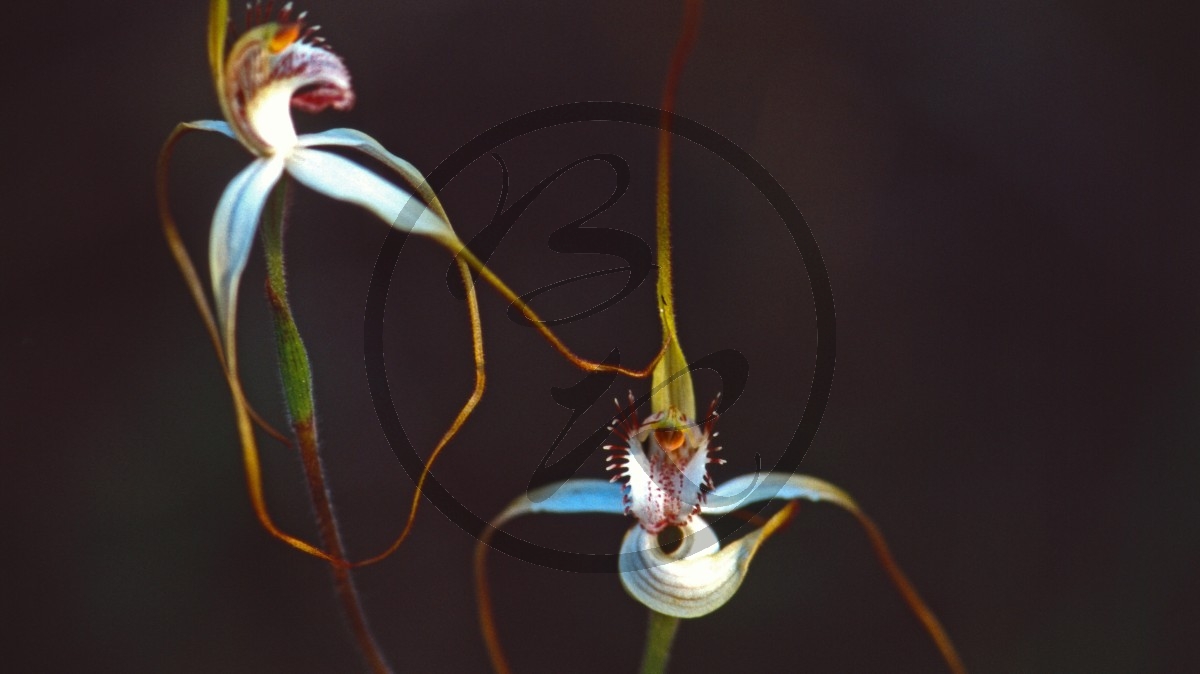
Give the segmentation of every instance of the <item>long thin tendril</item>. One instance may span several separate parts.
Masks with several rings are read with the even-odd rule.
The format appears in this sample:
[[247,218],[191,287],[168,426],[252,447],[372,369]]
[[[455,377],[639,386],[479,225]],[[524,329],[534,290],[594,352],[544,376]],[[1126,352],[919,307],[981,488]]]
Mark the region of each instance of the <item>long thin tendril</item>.
[[[467,293],[468,311],[471,326],[476,379],[473,391],[447,431],[443,435],[426,460],[417,481],[407,517],[401,532],[389,547],[379,554],[355,563],[354,566],[365,566],[384,560],[398,549],[411,533],[422,498],[422,491],[434,463],[448,444],[457,434],[481,399],[485,389],[485,361],[481,323],[477,298],[471,271],[475,271],[507,300],[515,305],[557,351],[578,368],[591,372],[612,372],[636,378],[643,378],[651,374],[668,347],[666,334],[661,350],[647,367],[637,370],[595,362],[579,357],[558,338],[526,303],[468,249],[464,247],[452,251]],[[436,194],[421,175],[401,164],[388,162],[389,166],[414,188],[429,208],[444,221],[449,223],[450,219]]]
[[934,642],[948,667],[955,674],[966,674],[966,669],[947,633],[936,616],[920,597],[915,588],[896,562],[878,526],[852,501],[834,501],[854,516],[866,533],[880,564],[910,609],[921,623]]
[[598,372],[613,373],[638,379],[650,376],[669,353],[670,343],[670,335],[665,335],[659,351],[646,367],[637,369],[588,360],[577,355],[566,346],[545,324],[531,307],[526,303],[468,249],[464,247],[453,252],[463,260],[477,273],[500,293],[506,300],[515,305],[522,314],[557,352],[578,368],[588,372]]
[[[465,287],[472,338],[472,347],[475,375],[475,381],[472,392],[448,428],[423,464],[422,471],[417,480],[405,523],[400,533],[384,551],[366,559],[352,563],[356,567],[367,566],[384,560],[396,551],[405,541],[413,528],[422,498],[423,489],[434,463],[448,444],[458,433],[482,398],[486,387],[485,361],[482,328],[478,302],[469,266],[460,259],[457,262]],[[446,223],[450,223],[450,219],[438,197],[419,172],[405,164],[387,161],[387,165],[399,174],[415,190],[430,209]]]
[[461,409],[450,427],[443,435],[426,460],[416,484],[406,521],[400,534],[386,550],[370,558],[354,563],[355,567],[371,565],[385,559],[396,551],[404,542],[411,532],[422,498],[423,488],[434,463],[445,448],[462,427],[482,397],[485,390],[486,380],[482,330],[477,299],[473,289],[470,268],[463,262],[459,262],[459,269],[467,289],[468,308],[472,334],[473,354],[475,365],[475,385],[469,398]]
[[496,674],[510,674],[511,670],[502,647],[496,627],[486,568],[487,553],[491,546],[491,540],[501,523],[493,521],[490,526],[485,527],[475,546],[473,565],[479,623],[491,665]]
[[[184,123],[177,126],[169,136],[160,153],[156,176],[156,188],[160,218],[170,249],[200,312],[211,341],[222,364],[222,368],[233,398],[236,423],[242,448],[243,464],[252,505],[260,524],[273,536],[297,549],[330,562],[344,564],[318,548],[281,530],[270,517],[264,497],[257,443],[254,434],[254,421],[257,417],[245,397],[237,371],[235,354],[224,352],[211,308],[193,264],[183,244],[169,206],[169,166],[174,146],[183,135],[201,128],[194,125]],[[286,439],[283,435],[260,420],[259,424],[274,436]]]

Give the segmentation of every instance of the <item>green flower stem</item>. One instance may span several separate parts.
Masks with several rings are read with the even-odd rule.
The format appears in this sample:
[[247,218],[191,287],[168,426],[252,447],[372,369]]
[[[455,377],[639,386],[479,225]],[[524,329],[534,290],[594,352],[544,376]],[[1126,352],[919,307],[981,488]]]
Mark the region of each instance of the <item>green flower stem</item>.
[[651,610],[649,614],[646,643],[640,670],[641,674],[663,674],[666,670],[672,644],[680,623],[680,619],[662,614]]
[[315,424],[311,368],[307,353],[295,322],[287,299],[282,240],[283,223],[287,202],[287,180],[283,179],[275,187],[264,211],[261,227],[268,272],[267,291],[275,324],[277,350],[285,393],[287,409],[293,427]]
[[288,201],[288,181],[286,177],[275,186],[262,217],[261,230],[267,262],[267,292],[275,324],[278,359],[288,413],[297,442],[323,547],[328,554],[340,563],[331,564],[335,588],[350,628],[367,663],[373,672],[392,672],[371,632],[351,575],[346,553],[332,506],[319,451],[310,362],[287,299],[282,237]]

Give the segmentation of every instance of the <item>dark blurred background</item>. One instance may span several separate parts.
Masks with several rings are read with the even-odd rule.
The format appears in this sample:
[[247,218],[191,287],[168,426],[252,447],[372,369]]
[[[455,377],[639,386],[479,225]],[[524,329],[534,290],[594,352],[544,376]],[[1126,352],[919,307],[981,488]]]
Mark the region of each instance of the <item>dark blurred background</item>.
[[[1008,3],[709,2],[677,110],[732,139],[777,177],[806,216],[829,269],[838,313],[834,395],[802,470],[844,486],[882,526],[900,560],[976,672],[1191,672],[1200,660],[1200,507],[1193,484],[1200,473],[1200,337],[1196,19],[1171,5],[1022,0]],[[350,672],[359,666],[323,564],[275,542],[256,523],[246,494],[228,390],[154,216],[155,154],[176,121],[219,117],[204,53],[206,2],[8,9],[5,124],[7,229],[0,268],[0,416],[5,444],[4,662],[15,671]],[[303,131],[346,125],[366,131],[426,171],[490,126],[532,109],[585,99],[657,104],[681,3],[311,2],[304,6],[353,71],[358,107],[297,120]],[[759,193],[717,156],[680,144],[674,186],[677,297],[682,342],[691,356],[736,347],[751,363],[747,392],[720,422],[728,465],[715,471],[717,482],[775,461],[795,431],[812,376],[815,340],[812,297],[795,244]],[[853,519],[831,507],[805,504],[788,530],[765,545],[740,593],[720,611],[682,626],[672,671],[939,671],[938,654],[879,569]],[[372,407],[363,367],[363,303],[386,227],[365,212],[299,190],[288,240],[293,301],[313,358],[325,457],[349,547],[357,558],[380,551],[400,528],[413,487],[389,449]],[[491,387],[478,411],[439,464],[437,476],[471,511],[489,518],[520,492],[569,415],[548,393],[581,378],[529,330],[509,321],[498,295],[482,289]],[[485,671],[486,657],[474,618],[470,565],[474,539],[427,506],[409,543],[394,558],[356,574],[376,634],[398,671]],[[641,654],[645,614],[610,575],[551,571],[497,554],[491,568],[500,632],[518,672],[631,671]],[[414,445],[428,452],[470,390],[469,338],[462,305],[445,291],[446,253],[426,241],[407,242],[389,296],[385,343],[396,408]],[[630,193],[591,225],[622,228],[652,241],[654,134],[642,128],[588,123],[532,135],[501,148],[518,196],[565,163],[599,151],[623,155],[633,171]],[[550,252],[545,238],[609,194],[611,174],[595,165],[560,179],[518,224],[493,257],[494,268],[521,292],[620,261]],[[207,228],[221,189],[250,158],[237,144],[213,135],[180,144],[172,185],[175,212],[198,264],[206,260]],[[644,363],[658,344],[651,283],[611,310],[560,329],[566,342],[595,359],[620,346],[625,363]],[[284,424],[258,254],[243,285],[240,345],[248,395],[275,423]],[[619,518],[539,516],[513,523],[514,534],[561,549],[612,553],[630,522]],[[286,448],[262,443],[270,508],[286,529],[314,537],[298,460]],[[443,194],[458,229],[467,238],[486,225],[498,196],[499,170],[487,157],[465,170]],[[546,316],[565,316],[610,296],[625,280],[614,274],[539,299]],[[563,444],[574,448],[609,412],[589,412]],[[719,383],[702,374],[696,395],[708,400]],[[619,380],[611,393],[645,392],[645,383]],[[601,474],[597,456],[579,474]]]

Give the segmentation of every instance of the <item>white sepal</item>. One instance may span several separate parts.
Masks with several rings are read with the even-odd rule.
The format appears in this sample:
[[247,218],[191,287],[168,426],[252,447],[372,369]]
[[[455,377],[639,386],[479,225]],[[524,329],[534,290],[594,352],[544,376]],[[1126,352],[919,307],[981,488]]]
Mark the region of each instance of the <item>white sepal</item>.
[[204,131],[220,133],[232,139],[237,139],[236,134],[226,121],[210,120],[198,120],[192,122],[184,123],[183,126],[193,129]]
[[449,226],[417,199],[371,171],[337,155],[309,148],[297,147],[287,157],[287,170],[297,181],[314,190],[332,198],[359,205],[369,210],[392,226],[403,231],[426,235],[444,242],[458,241]]
[[284,166],[283,159],[273,157],[256,160],[238,174],[225,189],[214,214],[210,237],[210,266],[217,316],[220,323],[227,353],[233,353],[233,339],[236,316],[238,287],[252,247],[259,220],[269,193],[281,176]]
[[404,176],[409,183],[415,186],[425,183],[425,178],[414,165],[387,150],[382,144],[364,132],[348,128],[336,128],[321,132],[299,136],[298,143],[301,147],[337,146],[354,148],[381,162]]
[[595,513],[620,515],[624,513],[621,486],[605,480],[591,479],[576,479],[549,484],[532,490],[513,500],[504,511],[491,522],[492,526],[497,528],[506,522],[521,515],[537,513]]
[[754,503],[775,499],[784,500],[805,499],[816,502],[830,502],[852,511],[857,511],[858,507],[846,492],[828,482],[806,475],[772,472],[748,474],[734,478],[718,486],[708,494],[706,502],[701,508],[701,512],[707,514],[725,514]]

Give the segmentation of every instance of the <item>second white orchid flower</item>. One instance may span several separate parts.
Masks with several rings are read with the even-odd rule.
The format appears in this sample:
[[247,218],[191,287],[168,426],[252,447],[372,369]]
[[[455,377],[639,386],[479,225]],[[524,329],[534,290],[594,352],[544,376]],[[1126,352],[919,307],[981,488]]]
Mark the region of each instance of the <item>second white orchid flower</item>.
[[[502,525],[518,516],[536,513],[600,513],[632,516],[636,521],[621,541],[618,562],[619,579],[628,594],[651,610],[650,641],[642,671],[662,671],[678,618],[699,618],[724,606],[738,591],[760,546],[794,514],[796,499],[833,503],[851,512],[865,529],[886,572],[934,640],[950,669],[957,673],[966,671],[943,628],[896,564],[878,528],[843,490],[815,477],[786,473],[749,473],[715,487],[707,467],[725,462],[713,456],[720,448],[714,446],[717,400],[703,419],[697,417],[692,378],[677,335],[673,296],[669,203],[671,113],[682,66],[696,36],[700,11],[698,0],[686,2],[683,29],[673,55],[664,92],[660,125],[656,220],[658,268],[657,299],[667,353],[652,373],[651,414],[640,421],[632,392],[627,407],[617,403],[618,415],[610,427],[620,441],[608,446],[611,480],[575,479],[543,486],[515,499],[486,528],[475,553],[475,572],[482,630],[495,670],[509,671],[494,622],[486,578],[485,555],[490,539]],[[722,544],[705,518],[773,499],[789,501],[788,505],[742,538]]]
[[297,136],[291,115],[291,107],[314,113],[329,108],[346,111],[355,102],[349,73],[342,60],[313,34],[319,26],[306,26],[304,12],[293,17],[290,2],[271,18],[256,6],[248,20],[250,24],[223,59],[214,64],[214,79],[225,121],[192,122],[191,128],[218,132],[240,141],[256,158],[232,180],[224,192],[213,216],[209,245],[209,261],[217,317],[227,355],[233,353],[238,289],[267,197],[284,173],[316,192],[366,208],[388,224],[400,230],[427,236],[456,251],[462,246],[448,222],[405,191],[370,170],[318,147],[344,147],[358,150],[396,171],[410,183],[422,184],[421,174],[409,163],[392,154],[370,136],[350,128]]
[[716,402],[699,425],[675,408],[659,411],[639,422],[632,395],[628,407],[621,408],[613,428],[623,442],[610,445],[609,469],[617,472],[612,480],[578,479],[543,486],[517,498],[492,521],[476,556],[476,574],[481,604],[481,624],[497,671],[508,671],[493,622],[484,566],[484,551],[493,531],[520,515],[540,513],[597,513],[632,516],[637,522],[622,539],[618,564],[620,582],[632,597],[655,612],[677,618],[699,618],[725,605],[739,589],[760,546],[795,513],[793,502],[746,535],[722,546],[705,517],[723,515],[753,504],[771,500],[827,502],[849,511],[863,526],[886,572],[935,642],[953,672],[965,671],[944,629],[895,562],[877,526],[843,490],[823,480],[805,475],[775,472],[746,474],[715,486],[707,472],[708,465],[723,462],[712,457]]

